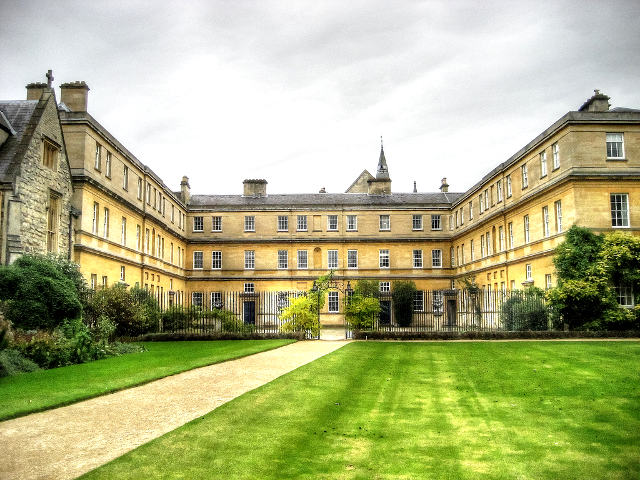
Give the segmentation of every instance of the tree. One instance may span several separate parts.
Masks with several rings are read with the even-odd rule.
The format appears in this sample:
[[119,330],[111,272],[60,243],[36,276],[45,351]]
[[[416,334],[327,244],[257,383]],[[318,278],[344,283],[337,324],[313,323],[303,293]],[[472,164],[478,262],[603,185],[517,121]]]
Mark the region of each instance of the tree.
[[544,300],[544,293],[541,289],[534,287],[528,287],[524,292],[516,291],[511,293],[511,297],[502,304],[501,311],[502,320],[505,330],[511,331],[524,330],[546,330],[548,327],[548,310],[545,305]]
[[286,332],[309,332],[312,337],[318,337],[320,332],[319,314],[325,303],[325,296],[333,277],[333,271],[332,271],[318,278],[314,283],[314,287],[304,294],[290,300],[289,305],[280,313],[280,319],[286,321],[282,325],[282,330]]
[[571,279],[575,280],[584,278],[592,273],[592,268],[595,263],[603,241],[603,236],[594,234],[592,231],[586,228],[573,225],[566,233],[564,242],[557,247],[554,256],[553,261],[560,282]]
[[394,314],[397,324],[402,327],[410,326],[413,318],[413,309],[415,294],[417,290],[415,283],[412,281],[395,281],[392,286],[392,297]]
[[370,280],[359,280],[356,285],[353,294],[345,299],[345,319],[352,329],[357,330],[370,329],[373,325],[374,316],[380,312],[380,302],[378,298],[379,288],[377,282]]

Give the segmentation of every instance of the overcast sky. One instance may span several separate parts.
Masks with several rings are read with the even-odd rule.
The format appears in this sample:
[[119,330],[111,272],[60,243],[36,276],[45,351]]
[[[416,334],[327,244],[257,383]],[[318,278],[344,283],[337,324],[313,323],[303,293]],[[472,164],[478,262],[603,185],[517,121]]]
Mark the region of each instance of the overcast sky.
[[597,88],[610,96],[612,105],[640,108],[640,1],[605,1],[460,2],[448,1],[212,1],[50,1],[2,0],[0,99],[23,99],[27,82],[44,81],[47,69],[54,69],[55,84],[84,79],[90,87],[88,112],[176,191],[182,175],[189,176],[193,193],[241,193],[244,178],[266,178],[269,193],[317,192],[323,186],[330,192],[343,192],[364,168],[375,174],[382,134],[394,192],[411,192],[415,179],[419,191],[437,191],[442,177],[447,177],[452,191],[464,191],[568,111],[577,109]]

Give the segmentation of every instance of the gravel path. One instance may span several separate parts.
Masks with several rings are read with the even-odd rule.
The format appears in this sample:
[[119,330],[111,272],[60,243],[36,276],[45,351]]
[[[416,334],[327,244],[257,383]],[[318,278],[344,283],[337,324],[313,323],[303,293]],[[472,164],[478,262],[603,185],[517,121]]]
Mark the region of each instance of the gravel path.
[[182,425],[247,392],[345,345],[346,341],[303,341],[243,358],[193,370],[155,381],[151,383],[67,406],[0,423],[0,479],[69,479],[74,478]]

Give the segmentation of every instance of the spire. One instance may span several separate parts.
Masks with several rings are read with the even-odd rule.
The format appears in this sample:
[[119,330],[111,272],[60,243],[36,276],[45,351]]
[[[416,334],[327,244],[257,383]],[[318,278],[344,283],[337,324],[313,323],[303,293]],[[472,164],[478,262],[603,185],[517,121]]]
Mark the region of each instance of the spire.
[[377,170],[376,179],[390,179],[387,166],[386,159],[384,154],[383,145],[383,140],[381,135],[381,147],[379,160]]
[[413,193],[417,193],[417,185],[415,180],[414,179],[413,186]]

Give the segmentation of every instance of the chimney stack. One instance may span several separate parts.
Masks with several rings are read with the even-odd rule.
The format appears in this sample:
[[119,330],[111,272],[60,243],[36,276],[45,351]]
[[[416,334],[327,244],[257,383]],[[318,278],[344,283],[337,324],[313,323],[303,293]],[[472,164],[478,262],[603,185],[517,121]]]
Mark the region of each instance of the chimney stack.
[[60,85],[61,93],[61,102],[65,104],[71,112],[87,112],[88,96],[89,86],[83,81],[77,81],[75,82],[65,83]]
[[590,98],[580,107],[578,111],[585,112],[604,112],[609,111],[610,106],[609,101],[610,97],[602,93],[597,89],[594,90],[594,95]]
[[189,180],[187,176],[183,176],[182,179],[180,186],[181,184],[181,198],[182,202],[186,205],[189,204],[191,195],[190,193],[190,189]]
[[267,181],[264,179],[245,179],[243,182],[244,189],[243,190],[243,196],[248,197],[266,197],[267,195],[266,189]]
[[27,100],[39,100],[41,97],[44,90],[48,88],[46,83],[37,82],[39,83],[31,83],[26,85],[27,93]]
[[445,178],[442,178],[440,188],[441,192],[446,193],[448,192],[449,185],[447,182],[446,176]]

